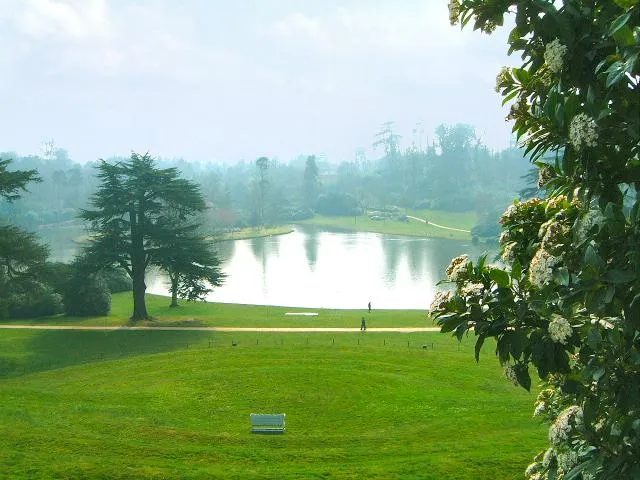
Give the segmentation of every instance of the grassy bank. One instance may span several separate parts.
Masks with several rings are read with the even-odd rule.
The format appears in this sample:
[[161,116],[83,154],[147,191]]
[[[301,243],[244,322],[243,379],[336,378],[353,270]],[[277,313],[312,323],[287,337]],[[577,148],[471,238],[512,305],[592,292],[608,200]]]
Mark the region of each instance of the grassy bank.
[[[176,308],[169,308],[170,298],[154,295],[147,295],[147,308],[154,321],[147,323],[152,326],[194,326],[263,327],[359,327],[361,317],[365,316],[370,327],[400,327],[433,326],[432,322],[427,317],[426,310],[378,310],[374,308],[371,314],[366,312],[366,306],[361,310],[316,309],[269,306],[181,301],[180,306]],[[132,311],[132,297],[130,292],[123,292],[112,295],[112,307],[110,315],[102,317],[71,317],[59,316],[30,319],[17,319],[5,321],[0,323],[54,325],[59,324],[111,326],[127,325]],[[300,316],[284,315],[293,312],[316,312],[318,316]]]
[[[214,241],[222,241],[239,240],[287,234],[293,231],[292,227],[284,226],[279,226],[275,227],[249,227],[241,229],[237,231],[217,234],[211,236],[210,239]],[[88,243],[90,236],[89,234],[83,234],[73,238],[73,242],[82,245]]]
[[281,235],[291,233],[293,229],[287,226],[278,226],[276,227],[254,227],[244,228],[237,231],[217,234],[211,237],[215,241],[224,241],[239,240],[272,236],[277,235]]
[[[420,221],[410,219],[406,222],[392,219],[380,220],[372,220],[366,215],[346,217],[340,216],[325,216],[317,215],[311,219],[305,220],[297,223],[339,229],[388,234],[466,240],[472,239],[470,233],[440,228]],[[477,216],[473,213],[450,213],[427,210],[414,211],[408,210],[406,214],[424,219],[436,224],[458,229],[469,230],[476,224]]]
[[[0,383],[0,471],[12,478],[203,478],[502,479],[519,478],[531,458],[545,442],[546,430],[530,417],[533,396],[508,384],[493,356],[493,345],[486,345],[479,365],[473,361],[473,344],[438,334],[340,334],[237,334],[145,331],[83,332],[4,331],[0,335],[0,357],[2,364]],[[279,436],[260,436],[249,433],[250,412],[286,412],[288,432]]]

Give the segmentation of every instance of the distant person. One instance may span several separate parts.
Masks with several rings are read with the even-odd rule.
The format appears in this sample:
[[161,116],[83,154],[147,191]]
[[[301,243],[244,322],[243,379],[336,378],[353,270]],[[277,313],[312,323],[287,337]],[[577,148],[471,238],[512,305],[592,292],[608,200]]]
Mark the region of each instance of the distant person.
[[368,312],[371,313],[371,301],[369,301],[368,304]]
[[366,323],[364,315],[361,320],[361,325],[360,330],[362,331],[366,331]]

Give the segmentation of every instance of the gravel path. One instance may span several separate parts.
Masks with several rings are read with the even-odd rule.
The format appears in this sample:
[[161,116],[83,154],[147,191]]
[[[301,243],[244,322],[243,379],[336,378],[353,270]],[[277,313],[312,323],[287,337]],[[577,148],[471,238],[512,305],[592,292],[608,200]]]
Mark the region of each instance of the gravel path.
[[471,233],[471,231],[469,230],[461,229],[450,227],[439,225],[421,218],[412,216],[407,216],[407,217],[427,224],[438,228],[449,230],[458,231],[467,233]]
[[[154,327],[132,326],[81,326],[59,325],[0,325],[0,329],[22,329],[45,330],[69,330],[92,331],[109,331],[124,330],[149,331],[153,330],[166,331],[196,331],[229,332],[261,332],[268,333],[272,332],[293,333],[321,333],[325,332],[336,333],[342,333],[359,332],[360,328],[322,327],[184,327],[162,326]],[[377,333],[382,332],[411,333],[420,332],[439,332],[440,328],[434,327],[376,327],[372,328],[367,328],[367,332]]]

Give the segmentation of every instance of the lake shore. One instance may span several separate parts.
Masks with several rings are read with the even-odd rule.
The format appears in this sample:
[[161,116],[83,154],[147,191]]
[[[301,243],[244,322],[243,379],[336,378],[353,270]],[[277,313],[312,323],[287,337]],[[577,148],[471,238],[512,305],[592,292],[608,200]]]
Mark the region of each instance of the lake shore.
[[289,234],[295,230],[289,226],[276,226],[274,227],[250,227],[241,229],[237,231],[223,233],[211,235],[209,238],[215,242],[242,240]]
[[[477,216],[473,213],[451,213],[439,211],[425,210],[415,211],[407,209],[406,214],[408,218],[404,221],[390,218],[375,220],[366,215],[352,216],[329,216],[317,215],[310,219],[294,222],[294,224],[307,225],[351,231],[375,233],[416,237],[449,239],[467,241],[472,239],[470,231],[477,221]],[[416,217],[427,221],[418,220],[410,217]]]

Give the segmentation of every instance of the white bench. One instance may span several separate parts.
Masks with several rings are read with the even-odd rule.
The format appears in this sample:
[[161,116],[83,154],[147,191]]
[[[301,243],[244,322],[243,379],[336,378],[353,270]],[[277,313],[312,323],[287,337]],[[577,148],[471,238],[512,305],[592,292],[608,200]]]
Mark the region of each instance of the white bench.
[[286,414],[263,414],[251,413],[250,416],[251,419],[252,433],[284,433],[285,429],[285,420]]

